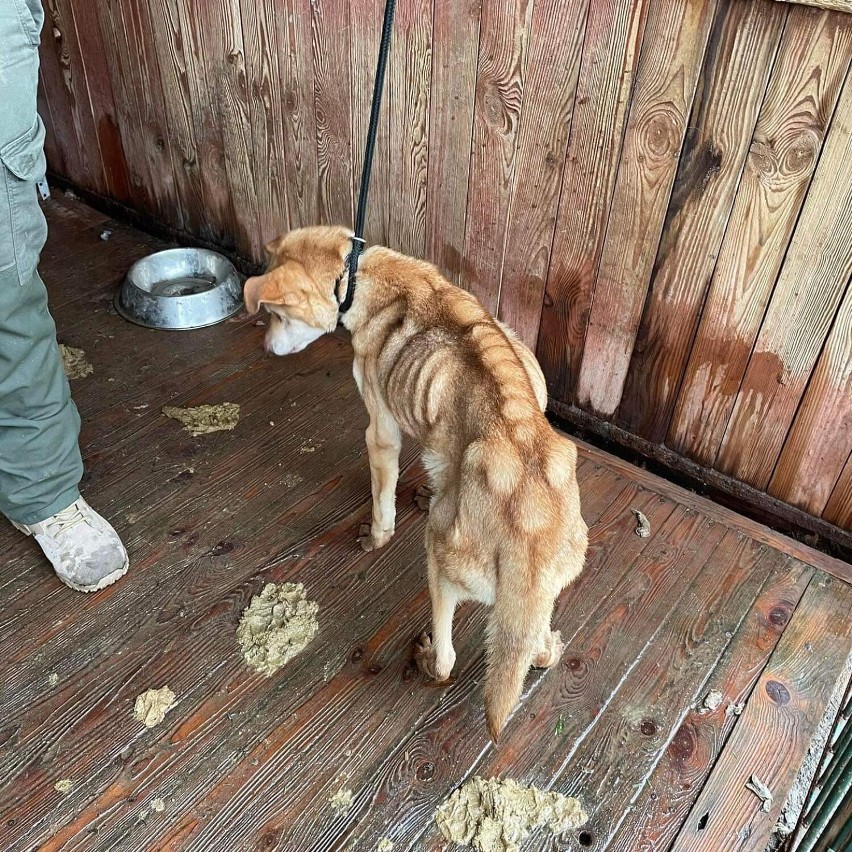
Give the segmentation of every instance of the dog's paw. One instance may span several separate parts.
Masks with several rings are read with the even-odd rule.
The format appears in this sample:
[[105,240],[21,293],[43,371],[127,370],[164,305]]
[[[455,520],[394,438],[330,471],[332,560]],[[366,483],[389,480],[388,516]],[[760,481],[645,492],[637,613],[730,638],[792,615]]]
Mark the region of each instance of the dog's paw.
[[436,664],[436,654],[434,646],[432,642],[431,635],[428,631],[424,631],[414,645],[413,652],[415,662],[419,670],[430,679],[434,680],[437,679]]
[[358,543],[363,551],[369,552],[382,547],[392,538],[394,530],[374,530],[370,524],[364,523],[359,527]]
[[558,662],[562,655],[564,648],[560,631],[551,631],[547,636],[543,647],[537,654],[533,662],[534,668],[550,668]]
[[415,491],[414,501],[419,509],[425,512],[429,512],[432,497],[434,493],[431,485],[423,484]]

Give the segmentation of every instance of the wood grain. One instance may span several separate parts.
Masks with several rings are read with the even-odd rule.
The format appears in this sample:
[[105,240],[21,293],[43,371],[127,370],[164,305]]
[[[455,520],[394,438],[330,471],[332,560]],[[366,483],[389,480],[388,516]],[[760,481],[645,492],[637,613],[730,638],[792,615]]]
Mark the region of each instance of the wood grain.
[[562,189],[542,311],[537,352],[552,394],[563,400],[573,400],[579,371],[593,283],[603,245],[621,153],[623,137],[648,4],[642,0],[603,0],[590,4],[571,132],[562,179]]
[[221,234],[222,246],[233,250],[237,244],[236,213],[229,183],[222,129],[219,122],[213,87],[216,70],[209,67],[214,60],[207,51],[203,36],[204,22],[191,0],[166,0],[176,35],[176,44],[182,48],[175,51],[175,60],[185,67],[187,104],[190,109],[198,154],[198,165],[202,180],[205,210],[217,233]]
[[187,205],[192,200],[185,188],[186,176],[174,159],[175,147],[168,141],[169,123],[166,113],[158,63],[152,41],[152,29],[147,0],[125,0],[122,12],[130,53],[127,60],[141,124],[141,142],[148,161],[162,221],[174,228],[185,230],[191,227]]
[[[848,224],[852,219],[852,183],[848,179],[852,166],[852,74],[843,87],[813,181],[741,385],[716,462],[717,468],[762,489],[767,485],[802,396],[852,272],[852,240],[848,240]],[[759,454],[747,451],[760,446]]]
[[317,160],[318,197],[317,223],[352,226],[354,214],[352,164],[351,78],[348,40],[340,36],[350,28],[350,5],[332,0],[311,0],[312,43],[314,94]]
[[843,12],[852,13],[852,0],[777,0],[778,2],[799,3],[820,9],[833,10]]
[[[45,94],[45,100],[49,102],[52,93],[54,103],[50,107],[50,126],[53,132],[53,139],[45,141],[46,151],[54,148],[54,156],[48,165],[59,173],[80,180],[83,173],[80,161],[80,152],[75,141],[70,104],[64,93],[64,86],[55,47],[52,29],[46,16],[39,51],[39,75],[42,88]],[[55,155],[61,152],[61,158]]]
[[677,451],[706,465],[713,465],[773,289],[814,172],[825,134],[852,56],[852,18],[801,7],[791,9],[775,65],[750,146],[736,198],[704,307],[666,442]]
[[[775,552],[775,564],[760,595],[740,626],[721,660],[700,690],[699,699],[688,712],[667,744],[659,760],[606,848],[610,852],[634,852],[638,849],[667,849],[673,841],[739,718],[735,709],[745,704],[813,575],[814,571]],[[714,691],[722,694],[721,702],[714,711],[703,707],[705,697]]]
[[204,192],[205,174],[201,167],[195,124],[195,118],[199,113],[194,103],[193,87],[190,78],[194,73],[189,36],[184,30],[177,4],[174,0],[148,0],[148,18],[151,28],[151,40],[159,71],[168,130],[168,140],[172,150],[175,172],[180,177],[179,182],[185,227],[192,233],[197,233],[203,238],[219,243],[228,242],[232,235],[224,235],[217,212],[208,205]]
[[[136,206],[150,215],[159,217],[163,187],[168,184],[169,176],[158,177],[156,183],[151,174],[148,153],[145,146],[138,103],[135,90],[137,84],[129,58],[132,41],[132,34],[122,15],[130,10],[115,2],[94,4],[104,44],[115,45],[115,50],[104,50],[111,79],[114,99],[118,116],[118,123],[126,156],[128,177]],[[68,150],[66,142],[63,147],[68,157]]]
[[[619,701],[603,709],[592,728],[583,730],[563,757],[551,786],[561,792],[580,797],[587,803],[590,818],[582,831],[592,839],[589,849],[606,849],[625,815],[624,798],[632,800],[643,790],[662,753],[680,726],[686,707],[700,702],[708,672],[717,664],[764,585],[776,556],[731,530],[714,551],[715,565],[706,567],[681,596],[675,610],[662,622],[656,634],[648,641],[641,657],[619,685]],[[708,595],[708,578],[711,573],[716,577],[715,589]],[[626,746],[632,754],[629,763],[620,758]],[[724,564],[727,570],[720,574],[717,566]]]
[[785,442],[768,489],[770,493],[817,516],[822,514],[852,450],[852,288],[848,287],[845,297],[835,318],[822,352],[811,376],[805,393]]
[[[852,588],[832,578],[817,576],[813,579],[761,677],[682,830],[672,847],[672,852],[712,849],[763,852],[786,796],[837,681],[838,673],[852,652]],[[753,773],[775,794],[768,814],[762,810],[760,799],[743,786]]]
[[466,206],[471,155],[471,135],[473,127],[482,0],[460,3],[455,0],[434,0],[432,55],[427,178],[426,233],[426,256],[454,283],[459,284],[463,264]]
[[[258,262],[264,260],[258,222],[259,198],[254,177],[255,169],[268,170],[266,159],[259,161],[252,156],[256,141],[253,136],[246,66],[246,54],[239,3],[231,0],[211,0],[196,9],[209,107],[221,136],[226,182],[233,206],[234,245],[241,254]],[[262,197],[267,198],[268,188]]]
[[465,224],[464,252],[458,284],[475,294],[489,312],[496,315],[508,205],[511,192],[523,91],[530,23],[533,7],[531,0],[512,0],[500,6],[483,2],[479,35],[479,50]]
[[54,123],[46,88],[43,71],[39,69],[39,81],[37,93],[37,111],[45,126],[45,138],[44,149],[47,161],[48,172],[61,175],[67,171],[63,152],[59,144],[57,133]]
[[259,263],[266,259],[260,247],[289,229],[289,221],[285,172],[290,166],[286,161],[283,116],[277,100],[283,87],[278,63],[281,52],[275,19],[279,13],[274,5],[252,0],[240,0],[240,14],[245,54],[245,86],[248,102],[251,131],[251,145],[250,152],[257,205],[256,217],[252,224],[257,231],[257,246],[254,258]]
[[570,130],[589,7],[588,2],[563,3],[557,0],[534,4],[531,26],[531,37],[511,196],[508,211],[501,269],[497,311],[500,318],[514,328],[524,343],[534,350],[536,345],[541,306],[550,259],[566,146]]
[[[376,66],[381,35],[384,6],[383,0],[367,0],[359,5],[359,12],[351,18],[353,36],[351,43],[352,150],[353,202],[357,206],[371,108]],[[379,116],[365,221],[365,238],[368,244],[388,245],[389,221],[393,211],[389,178],[391,146],[389,137],[390,109],[389,81],[386,77],[382,103],[383,107]]]
[[73,131],[73,141],[79,149],[79,164],[83,180],[97,191],[103,193],[107,191],[107,184],[102,153],[99,144],[81,49],[69,0],[45,0],[43,7],[45,15],[42,44],[55,52],[61,89],[57,93],[66,101]]
[[[121,202],[132,203],[133,197],[128,174],[125,154],[112,87],[112,82],[103,47],[103,39],[96,11],[91,4],[76,4],[69,0],[59,0],[59,6],[68,20],[73,20],[73,40],[77,45],[82,65],[78,65],[81,81],[86,86],[105,179],[105,192]],[[49,38],[48,33],[43,33],[43,38]]]
[[848,530],[852,529],[852,453],[851,453],[837,482],[823,514],[824,518],[842,528]]
[[[773,3],[721,3],[711,34],[690,124],[673,190],[622,397],[615,420],[619,425],[654,442],[664,441],[693,339],[748,152],[748,147],[771,71],[787,10]],[[731,88],[731,78],[748,82]]]
[[676,172],[711,24],[716,8],[716,0],[650,3],[634,87],[608,225],[590,308],[577,384],[577,405],[608,418],[616,412],[623,388]]
[[314,87],[315,83],[312,44],[312,6],[309,0],[285,0],[278,14],[274,15],[279,51],[278,63],[281,79],[280,106],[283,124],[283,142],[286,166],[284,175],[290,227],[294,228],[319,223],[319,188],[317,157],[317,136]]
[[390,160],[388,174],[389,184],[392,188],[393,208],[388,218],[388,244],[393,248],[413,256],[423,257],[426,246],[426,228],[429,97],[431,84],[432,0],[399,0],[396,6],[395,29],[389,58],[388,77],[388,103]]

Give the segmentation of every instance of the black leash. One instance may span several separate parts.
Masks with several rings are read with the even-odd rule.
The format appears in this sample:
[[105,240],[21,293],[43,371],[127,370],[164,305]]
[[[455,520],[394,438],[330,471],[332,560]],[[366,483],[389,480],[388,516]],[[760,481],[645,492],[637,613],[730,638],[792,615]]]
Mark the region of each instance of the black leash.
[[356,277],[360,255],[365,245],[363,237],[367,198],[376,139],[387,59],[391,41],[393,17],[395,8],[395,0],[386,0],[382,33],[376,71],[360,187],[352,247],[347,258],[348,282],[345,297],[339,303],[339,314],[344,314],[352,305],[356,284]]

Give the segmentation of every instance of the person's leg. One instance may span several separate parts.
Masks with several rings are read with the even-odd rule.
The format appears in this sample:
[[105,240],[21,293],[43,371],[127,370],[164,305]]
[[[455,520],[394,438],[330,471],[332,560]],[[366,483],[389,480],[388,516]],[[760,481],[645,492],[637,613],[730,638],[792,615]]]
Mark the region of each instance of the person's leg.
[[36,537],[63,581],[74,588],[87,591],[105,586],[126,572],[127,558],[117,534],[80,497],[78,486],[83,471],[78,442],[80,421],[61,364],[54,324],[48,310],[46,290],[36,270],[48,229],[37,199],[37,185],[45,177],[44,128],[36,112],[36,90],[38,79],[38,41],[42,15],[37,0],[0,0],[0,175],[0,511],[21,530]]

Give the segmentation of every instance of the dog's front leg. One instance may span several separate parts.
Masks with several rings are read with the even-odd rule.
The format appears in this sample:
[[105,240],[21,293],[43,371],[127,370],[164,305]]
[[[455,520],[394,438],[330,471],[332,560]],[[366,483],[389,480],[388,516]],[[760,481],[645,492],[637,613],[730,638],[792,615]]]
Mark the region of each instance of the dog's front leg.
[[389,541],[393,534],[395,526],[395,496],[399,470],[399,458],[401,447],[401,432],[391,413],[383,407],[367,406],[370,410],[370,422],[366,434],[366,439],[371,475],[372,503],[372,526],[363,525],[360,532],[359,542],[364,550],[369,551],[383,546]]

